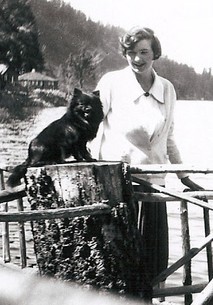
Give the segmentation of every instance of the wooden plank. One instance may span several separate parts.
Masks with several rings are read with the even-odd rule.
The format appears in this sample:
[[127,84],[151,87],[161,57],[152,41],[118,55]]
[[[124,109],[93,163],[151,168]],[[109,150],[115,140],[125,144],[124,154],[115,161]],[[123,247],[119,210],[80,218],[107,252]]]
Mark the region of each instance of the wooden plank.
[[213,281],[212,279],[209,283],[203,290],[195,299],[192,303],[191,305],[208,305],[213,304]]
[[213,172],[213,167],[203,167],[191,165],[177,164],[152,164],[150,165],[138,165],[131,167],[131,173],[134,174],[152,174],[161,173],[179,173],[183,172],[186,173],[195,173],[212,174]]
[[157,285],[158,283],[162,281],[181,267],[195,256],[209,244],[213,239],[213,234],[211,234],[205,238],[197,247],[191,248],[189,252],[184,256],[182,257],[169,267],[157,276],[152,282],[153,286]]
[[70,217],[71,218],[92,215],[97,215],[106,214],[110,213],[111,210],[109,206],[105,204],[101,203],[100,204],[96,204],[92,205],[69,208],[50,209],[44,210],[27,211],[11,212],[1,212],[0,215],[0,222],[23,222],[35,220],[53,219]]
[[3,203],[7,201],[7,202],[15,200],[26,196],[25,188],[25,184],[24,186],[23,184],[19,186],[10,190],[4,190],[0,191],[0,203]]
[[[161,193],[144,193],[136,190],[138,189],[134,187],[134,195],[137,200],[142,200],[148,202],[166,202],[164,201],[171,202],[177,202],[177,199],[173,196],[168,195]],[[193,192],[188,192],[187,195],[191,197],[197,197],[202,196],[207,198],[208,199],[213,199],[213,192],[211,191],[199,191],[195,192],[191,191]],[[180,192],[180,194],[186,194],[181,192]]]
[[[153,297],[159,297],[166,296],[164,297],[182,295],[196,293],[200,293],[207,285],[207,283],[203,283],[205,284],[199,284],[187,286],[170,287],[162,288],[154,288],[153,291]],[[199,305],[201,305],[200,303]]]
[[172,196],[179,199],[180,200],[185,200],[198,206],[209,209],[209,210],[213,210],[213,206],[199,199],[190,197],[188,194],[178,192],[170,190],[167,188],[159,186],[159,185],[148,182],[140,178],[135,175],[132,175],[132,181],[141,184],[143,184],[162,193]]
[[[3,259],[1,257],[0,260],[0,270],[5,269],[12,270],[20,272],[21,270],[19,265],[9,262],[5,263]],[[24,268],[23,270],[25,270]]]

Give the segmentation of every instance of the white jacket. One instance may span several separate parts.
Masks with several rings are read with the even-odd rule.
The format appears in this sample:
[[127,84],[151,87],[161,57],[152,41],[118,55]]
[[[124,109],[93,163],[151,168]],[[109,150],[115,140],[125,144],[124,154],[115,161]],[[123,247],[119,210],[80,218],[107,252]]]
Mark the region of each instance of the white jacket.
[[[154,70],[154,82],[149,92],[149,97],[144,96],[145,91],[143,91],[130,67],[121,70],[110,72],[104,75],[99,82],[96,89],[100,91],[100,96],[103,106],[105,116],[104,120],[99,129],[97,137],[92,143],[90,147],[92,155],[98,159],[116,161],[122,161],[130,163],[130,165],[143,164],[164,164],[170,162],[174,164],[182,163],[179,151],[175,142],[173,130],[174,124],[173,117],[176,95],[173,85],[167,79],[160,77]],[[154,183],[164,184],[165,174],[157,174],[150,176],[146,176],[146,179]],[[178,174],[179,179],[185,177],[185,174]],[[149,130],[154,131],[149,134]]]

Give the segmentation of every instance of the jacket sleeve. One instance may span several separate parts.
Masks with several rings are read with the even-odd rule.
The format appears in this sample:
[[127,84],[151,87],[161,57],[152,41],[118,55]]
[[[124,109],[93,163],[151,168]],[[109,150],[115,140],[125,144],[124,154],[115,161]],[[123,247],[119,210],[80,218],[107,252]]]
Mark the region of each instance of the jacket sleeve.
[[[174,115],[176,100],[176,92],[174,87],[172,83],[170,83],[167,79],[166,86],[166,91],[168,110],[169,108],[168,113],[169,127],[167,139],[167,153],[169,160],[172,164],[182,164],[182,162],[181,155],[176,142],[174,132]],[[189,175],[182,173],[178,173],[177,175],[179,179],[181,179]]]
[[109,113],[111,106],[111,89],[110,82],[109,73],[108,73],[101,78],[97,85],[95,90],[99,90],[100,92],[100,99],[102,103],[104,115],[104,119],[99,126],[99,128],[95,139],[94,139],[87,145],[91,153],[92,157],[97,159],[98,160],[102,158],[101,155],[101,147],[104,140],[104,125],[106,120],[107,122],[107,114]]
[[100,99],[102,103],[104,115],[104,117],[106,117],[111,107],[111,96],[110,73],[108,73],[102,77],[98,83],[96,89],[100,91]]
[[[173,164],[181,164],[182,162],[180,153],[175,140],[174,131],[174,122],[173,120],[169,131],[167,142],[167,151],[169,159],[169,161]],[[181,179],[188,176],[188,174],[184,173],[177,173],[178,178]]]

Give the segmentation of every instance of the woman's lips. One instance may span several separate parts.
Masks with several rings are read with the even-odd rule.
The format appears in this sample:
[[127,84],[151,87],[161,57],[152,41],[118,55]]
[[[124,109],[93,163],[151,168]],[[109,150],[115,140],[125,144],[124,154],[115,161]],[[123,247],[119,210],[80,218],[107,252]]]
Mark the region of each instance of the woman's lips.
[[138,68],[140,68],[144,66],[146,64],[137,64],[133,63],[133,67],[134,66]]

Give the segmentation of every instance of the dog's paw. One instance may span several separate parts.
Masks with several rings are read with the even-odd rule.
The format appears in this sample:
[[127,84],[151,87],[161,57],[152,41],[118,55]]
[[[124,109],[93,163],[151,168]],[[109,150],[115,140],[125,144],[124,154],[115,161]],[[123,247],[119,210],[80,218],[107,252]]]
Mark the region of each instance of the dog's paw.
[[92,158],[88,161],[91,162],[97,162],[98,160],[94,158]]
[[88,162],[97,162],[97,159],[91,157],[87,157],[86,159],[85,157],[85,161]]

